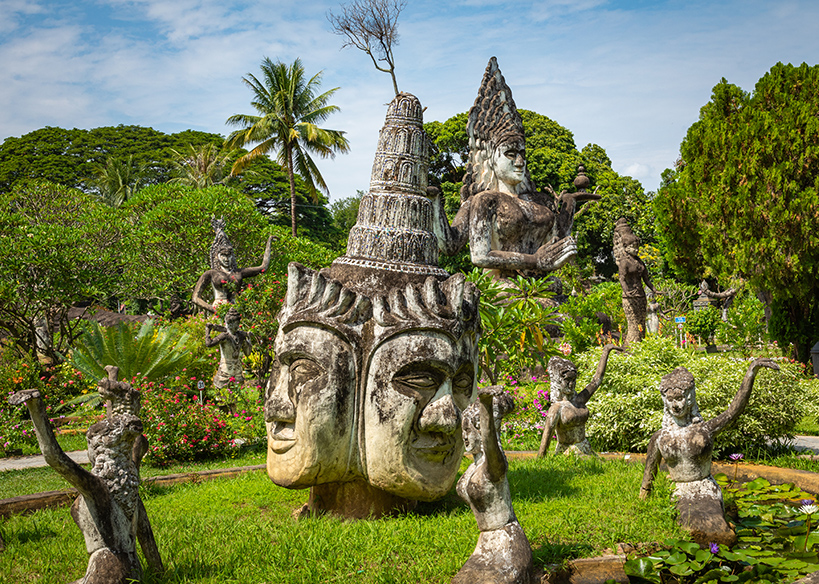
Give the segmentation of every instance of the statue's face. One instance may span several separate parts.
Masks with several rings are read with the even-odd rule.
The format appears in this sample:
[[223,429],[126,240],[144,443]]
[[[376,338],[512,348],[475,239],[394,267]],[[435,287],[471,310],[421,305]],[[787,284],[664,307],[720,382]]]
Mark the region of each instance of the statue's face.
[[335,332],[306,322],[287,331],[280,330],[275,343],[277,362],[269,382],[265,410],[268,443],[267,468],[270,478],[280,486],[297,488],[341,480],[345,475],[354,452],[352,442],[354,421],[355,367],[354,354],[351,345]]
[[523,141],[513,141],[501,145],[495,149],[493,160],[493,167],[498,180],[513,190],[524,180],[526,164],[525,157],[525,147]]
[[223,270],[229,271],[231,266],[231,262],[232,250],[227,249],[223,249],[218,252],[217,257],[218,262],[220,266]]
[[440,331],[414,330],[400,334],[379,346],[370,358],[363,396],[363,444],[365,449],[366,473],[370,484],[399,496],[419,500],[433,500],[445,495],[454,484],[463,452],[461,413],[471,400],[475,385],[474,341],[470,334],[456,340]]
[[555,399],[571,399],[575,392],[577,373],[577,369],[571,361],[557,357],[555,357],[550,360],[548,369],[550,381],[550,388],[553,395],[555,395]]
[[688,417],[691,411],[692,405],[689,396],[689,392],[681,388],[675,387],[667,390],[662,396],[665,410],[673,416],[680,419]]
[[464,416],[462,423],[462,434],[464,443],[464,447],[467,454],[474,455],[482,450],[482,441],[480,433],[480,425],[477,416],[472,417],[468,417]]

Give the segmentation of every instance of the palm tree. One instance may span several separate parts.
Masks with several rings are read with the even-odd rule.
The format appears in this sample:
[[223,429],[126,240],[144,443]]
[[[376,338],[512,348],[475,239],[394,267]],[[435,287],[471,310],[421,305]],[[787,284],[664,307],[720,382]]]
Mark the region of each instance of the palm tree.
[[314,200],[318,201],[316,186],[328,193],[327,186],[310,154],[317,154],[323,158],[334,157],[336,152],[348,152],[349,144],[342,131],[323,129],[317,125],[340,108],[327,103],[338,87],[317,95],[319,90],[321,71],[307,81],[301,60],[297,59],[289,66],[279,61],[274,63],[266,56],[261,63],[262,81],[250,73],[242,80],[255,93],[251,104],[260,115],[237,114],[229,117],[226,123],[232,126],[242,126],[228,137],[226,144],[229,148],[237,148],[253,143],[258,143],[254,148],[234,163],[231,174],[235,176],[256,159],[275,151],[277,161],[286,171],[289,181],[291,201],[291,229],[293,237],[297,235],[296,216],[296,194],[294,177],[296,173],[304,180]]
[[119,207],[146,184],[146,166],[134,161],[133,155],[129,155],[127,159],[119,159],[108,156],[105,166],[100,165],[96,168],[94,185],[101,199],[107,204],[113,207]]
[[182,153],[172,149],[170,150],[174,155],[173,165],[176,176],[168,182],[191,186],[195,189],[201,189],[221,183],[223,178],[223,170],[230,156],[230,152],[220,153],[218,147],[213,144],[206,144],[197,148],[193,144],[189,144],[186,152]]

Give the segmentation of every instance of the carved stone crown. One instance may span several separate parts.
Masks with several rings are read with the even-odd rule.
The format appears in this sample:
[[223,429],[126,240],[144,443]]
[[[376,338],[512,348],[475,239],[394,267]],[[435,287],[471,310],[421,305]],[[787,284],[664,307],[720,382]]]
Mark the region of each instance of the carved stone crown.
[[416,97],[402,92],[389,104],[385,123],[380,133],[371,175],[370,190],[362,199],[356,224],[349,233],[347,254],[334,262],[334,271],[349,266],[375,270],[442,277],[449,275],[438,267],[438,252],[437,241],[432,229],[432,205],[426,194],[429,159],[429,139],[423,129],[422,106]]

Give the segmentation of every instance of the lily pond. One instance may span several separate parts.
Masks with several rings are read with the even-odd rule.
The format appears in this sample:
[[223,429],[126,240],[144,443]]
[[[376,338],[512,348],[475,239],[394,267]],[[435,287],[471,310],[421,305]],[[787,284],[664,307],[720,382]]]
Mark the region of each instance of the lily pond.
[[764,477],[738,486],[724,474],[716,474],[715,478],[724,492],[728,517],[735,525],[738,541],[732,549],[712,543],[707,550],[690,541],[668,539],[661,549],[641,557],[629,557],[624,566],[631,584],[705,584],[727,582],[775,583],[780,584],[791,582],[819,569],[819,533],[813,530],[819,520],[819,506],[814,495],[804,492],[793,484],[771,485]]

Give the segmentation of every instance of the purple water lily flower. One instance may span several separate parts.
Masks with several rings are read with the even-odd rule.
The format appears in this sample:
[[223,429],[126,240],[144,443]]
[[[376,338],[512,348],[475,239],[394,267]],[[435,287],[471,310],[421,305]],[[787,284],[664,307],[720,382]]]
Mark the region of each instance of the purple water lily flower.
[[744,455],[741,453],[734,453],[729,455],[729,459],[734,462],[738,462],[740,460],[744,458]]
[[719,545],[716,543],[710,543],[710,552],[713,554],[715,554],[719,552]]

